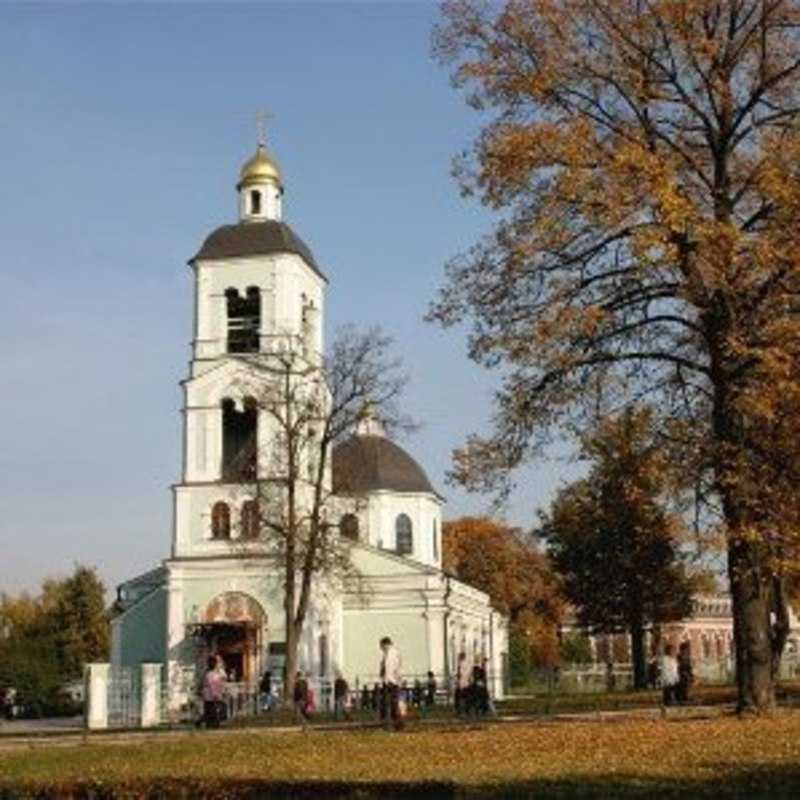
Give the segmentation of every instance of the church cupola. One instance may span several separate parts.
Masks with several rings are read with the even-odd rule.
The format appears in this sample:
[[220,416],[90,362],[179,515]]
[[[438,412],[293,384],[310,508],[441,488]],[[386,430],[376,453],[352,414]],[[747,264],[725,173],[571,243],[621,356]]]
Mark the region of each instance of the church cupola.
[[282,214],[283,183],[279,167],[268,151],[264,142],[260,140],[255,154],[242,167],[237,188],[239,192],[239,214],[241,222],[262,222],[270,220],[280,221]]

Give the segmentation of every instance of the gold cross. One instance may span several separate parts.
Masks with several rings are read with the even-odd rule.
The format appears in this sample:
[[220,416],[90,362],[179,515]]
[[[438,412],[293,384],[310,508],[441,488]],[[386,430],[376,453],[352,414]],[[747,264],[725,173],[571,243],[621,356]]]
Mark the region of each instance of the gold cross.
[[259,110],[256,114],[257,142],[259,146],[266,146],[266,126],[267,120],[274,119],[274,115],[264,110]]

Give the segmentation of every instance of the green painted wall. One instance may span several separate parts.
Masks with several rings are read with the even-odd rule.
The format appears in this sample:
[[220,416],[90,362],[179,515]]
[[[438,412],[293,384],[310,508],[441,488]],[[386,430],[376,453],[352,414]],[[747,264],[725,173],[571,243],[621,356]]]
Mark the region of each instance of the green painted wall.
[[163,662],[164,658],[167,608],[166,604],[167,594],[164,589],[157,589],[127,611],[117,623],[120,631],[121,643],[120,662],[122,666],[137,666],[143,662]]
[[401,654],[403,676],[411,683],[415,677],[424,675],[430,668],[425,620],[420,613],[402,612],[384,612],[357,611],[344,614],[344,649],[347,674],[351,681],[358,678],[360,682],[377,680],[381,655],[379,647],[380,638],[390,636]]

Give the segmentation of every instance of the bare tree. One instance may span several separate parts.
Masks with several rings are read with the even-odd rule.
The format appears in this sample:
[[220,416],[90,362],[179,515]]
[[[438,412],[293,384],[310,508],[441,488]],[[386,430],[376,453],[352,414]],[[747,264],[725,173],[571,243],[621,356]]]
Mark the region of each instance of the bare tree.
[[247,357],[239,388],[259,418],[258,440],[241,449],[231,467],[241,475],[236,490],[243,498],[238,541],[244,546],[266,556],[282,578],[286,644],[286,698],[291,698],[298,661],[298,648],[316,587],[352,582],[358,577],[351,560],[352,541],[339,530],[341,517],[357,512],[364,499],[354,494],[334,497],[331,458],[335,444],[352,434],[366,415],[375,414],[388,429],[407,426],[395,403],[407,381],[399,361],[390,357],[391,340],[376,328],[361,333],[349,326],[338,334],[324,360],[290,340],[276,352]]

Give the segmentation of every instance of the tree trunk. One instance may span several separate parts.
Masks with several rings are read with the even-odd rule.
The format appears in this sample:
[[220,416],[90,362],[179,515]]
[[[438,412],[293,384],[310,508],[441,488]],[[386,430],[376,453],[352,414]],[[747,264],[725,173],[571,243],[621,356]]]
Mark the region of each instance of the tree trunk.
[[736,676],[738,692],[738,702],[737,709],[739,713],[756,713],[772,710],[775,701],[773,655],[770,619],[770,607],[769,588],[764,582],[758,562],[757,546],[736,536],[730,536],[728,551],[728,565],[733,607],[734,639],[736,650]]
[[634,689],[644,689],[647,685],[647,662],[645,648],[645,633],[643,624],[639,621],[632,624],[630,630],[632,646],[632,656]]
[[293,615],[290,611],[287,603],[285,609],[285,651],[284,674],[284,704],[289,707],[292,703],[295,679],[298,663],[297,655],[298,645],[294,632]]
[[[774,683],[771,626],[771,575],[765,559],[763,543],[750,535],[751,511],[746,502],[736,494],[739,480],[737,458],[746,457],[745,427],[734,402],[735,383],[731,376],[732,365],[726,363],[724,353],[728,338],[726,324],[712,325],[712,378],[715,388],[713,415],[713,429],[718,449],[715,466],[715,475],[722,501],[723,514],[728,531],[727,539],[728,570],[733,609],[733,620],[738,698],[737,708],[740,713],[757,713],[770,710],[774,705]],[[724,319],[726,312],[717,307],[716,321]]]

